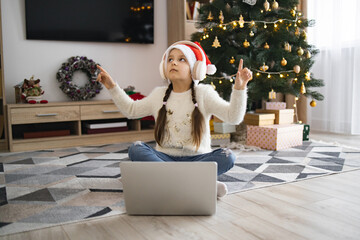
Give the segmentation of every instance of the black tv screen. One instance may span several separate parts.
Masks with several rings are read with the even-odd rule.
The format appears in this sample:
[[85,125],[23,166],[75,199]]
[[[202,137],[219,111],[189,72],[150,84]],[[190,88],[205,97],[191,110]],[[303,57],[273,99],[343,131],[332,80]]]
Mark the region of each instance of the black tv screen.
[[26,39],[51,40],[82,41],[109,42],[148,43],[154,43],[154,0],[25,0],[26,28]]

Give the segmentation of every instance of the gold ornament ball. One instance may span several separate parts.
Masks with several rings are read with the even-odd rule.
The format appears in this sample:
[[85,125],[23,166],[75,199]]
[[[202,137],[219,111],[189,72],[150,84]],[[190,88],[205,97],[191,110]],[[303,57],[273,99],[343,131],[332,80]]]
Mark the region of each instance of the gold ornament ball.
[[269,49],[270,47],[267,42],[266,42],[264,46],[264,49]]
[[235,63],[235,59],[236,58],[232,57],[229,62],[230,64],[234,64]]
[[278,9],[279,5],[277,1],[275,0],[274,1],[272,5],[273,10],[274,9]]
[[293,68],[294,72],[298,74],[299,73],[301,69],[299,65],[295,65]]
[[243,45],[246,49],[247,48],[251,45],[250,44],[246,39],[243,43]]
[[284,46],[284,49],[289,52],[291,52],[291,46],[287,41]]
[[266,0],[265,0],[264,7],[265,11],[268,11],[270,7],[270,5],[268,1]]
[[287,60],[284,58],[282,58],[281,63],[282,66],[286,66],[287,64]]
[[307,51],[306,57],[309,59],[310,57],[311,59],[311,55],[310,51]]
[[304,54],[304,50],[300,47],[297,52],[299,56],[302,56]]
[[312,107],[315,107],[316,105],[316,101],[312,100],[310,103],[311,108]]
[[267,65],[266,66],[264,62],[263,66],[260,67],[260,70],[264,71],[264,72],[268,70],[269,68]]
[[302,35],[305,41],[307,39],[307,35],[305,31],[304,32],[303,30]]

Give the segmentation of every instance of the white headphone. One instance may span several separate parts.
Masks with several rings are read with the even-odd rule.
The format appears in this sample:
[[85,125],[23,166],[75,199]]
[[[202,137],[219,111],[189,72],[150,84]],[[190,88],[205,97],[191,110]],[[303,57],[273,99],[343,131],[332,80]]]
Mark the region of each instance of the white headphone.
[[165,73],[166,72],[165,63],[167,60],[165,59],[169,50],[170,49],[175,46],[181,44],[185,45],[189,45],[199,49],[202,56],[202,60],[200,61],[196,61],[192,70],[192,76],[193,80],[199,80],[199,81],[203,80],[206,76],[207,68],[206,61],[206,57],[204,52],[203,49],[196,44],[190,41],[178,41],[173,44],[167,49],[163,55],[159,68],[161,77],[165,80],[167,80]]

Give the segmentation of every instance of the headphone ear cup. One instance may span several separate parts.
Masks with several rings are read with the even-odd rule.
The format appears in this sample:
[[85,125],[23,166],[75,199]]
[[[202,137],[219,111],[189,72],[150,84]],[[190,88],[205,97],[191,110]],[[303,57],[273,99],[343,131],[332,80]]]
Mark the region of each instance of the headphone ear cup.
[[165,80],[166,80],[165,72],[165,68],[164,61],[162,58],[162,62],[161,60],[159,67],[160,76]]
[[192,76],[194,80],[199,80],[199,81],[203,80],[206,76],[206,63],[205,63],[202,61],[196,61],[193,68]]

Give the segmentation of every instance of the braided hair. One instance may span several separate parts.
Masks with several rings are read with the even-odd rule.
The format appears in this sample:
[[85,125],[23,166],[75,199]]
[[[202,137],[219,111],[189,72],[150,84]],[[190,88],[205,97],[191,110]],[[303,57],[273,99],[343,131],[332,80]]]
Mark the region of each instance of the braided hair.
[[168,87],[163,98],[163,104],[158,113],[158,116],[156,121],[154,133],[156,142],[161,146],[162,143],[164,138],[164,130],[166,126],[167,118],[166,103],[168,99],[173,88],[172,82]]
[[195,107],[192,113],[192,128],[191,133],[193,138],[193,142],[195,145],[197,150],[199,148],[201,141],[202,136],[204,129],[204,118],[198,107],[198,104],[196,100],[196,95],[194,87],[194,82],[193,80],[191,86],[192,100],[193,102]]
[[[202,136],[204,129],[204,118],[198,107],[198,104],[196,100],[196,95],[193,81],[190,86],[192,95],[192,101],[195,107],[192,113],[192,119],[191,134],[197,150],[200,145]],[[161,146],[164,138],[165,129],[167,122],[167,118],[166,103],[170,95],[173,88],[172,82],[167,89],[163,98],[163,105],[158,112],[158,116],[156,121],[154,134],[156,142]]]

